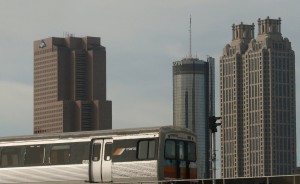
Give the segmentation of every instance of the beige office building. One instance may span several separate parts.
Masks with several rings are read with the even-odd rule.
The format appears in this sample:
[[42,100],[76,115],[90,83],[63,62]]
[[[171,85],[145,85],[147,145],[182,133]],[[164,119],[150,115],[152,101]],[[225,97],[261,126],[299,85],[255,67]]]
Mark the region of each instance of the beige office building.
[[63,38],[52,37],[40,40],[34,42],[34,134],[57,132],[64,132],[108,129],[112,129],[112,102],[106,100],[106,54],[105,47],[101,46],[99,37],[85,37],[81,38],[70,36]]
[[230,44],[227,44],[223,50],[223,55],[220,59],[220,101],[222,121],[221,136],[221,174],[223,178],[238,177],[247,177],[277,175],[285,175],[293,173],[296,165],[296,125],[295,102],[295,57],[294,52],[291,47],[291,43],[287,38],[283,38],[281,32],[281,19],[272,19],[268,18],[264,20],[258,20],[258,35],[254,39],[254,24],[250,25],[241,24],[232,26],[232,40]]

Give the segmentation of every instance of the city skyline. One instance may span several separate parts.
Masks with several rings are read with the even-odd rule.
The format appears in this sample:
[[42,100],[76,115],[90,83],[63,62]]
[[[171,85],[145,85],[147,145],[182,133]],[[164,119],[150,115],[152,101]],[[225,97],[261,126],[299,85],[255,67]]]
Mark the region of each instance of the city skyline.
[[[248,11],[244,11],[239,1],[215,2],[204,1],[200,2],[194,1],[184,2],[180,1],[146,2],[127,1],[123,3],[115,2],[105,2],[63,1],[42,2],[30,1],[22,2],[14,1],[1,1],[0,13],[3,24],[0,37],[1,52],[0,87],[1,94],[0,101],[5,104],[0,108],[1,126],[0,136],[5,136],[30,134],[33,126],[33,88],[32,41],[41,38],[52,36],[61,37],[65,31],[73,33],[77,36],[86,35],[99,36],[107,49],[107,89],[108,99],[113,101],[113,128],[126,128],[165,125],[172,125],[172,72],[170,68],[171,62],[188,54],[188,21],[190,13],[193,18],[193,43],[192,54],[202,58],[209,54],[216,59],[216,71],[219,71],[217,59],[221,56],[224,43],[231,41],[231,34],[227,31],[233,23],[237,24],[242,21],[255,24],[258,17],[266,18],[268,16],[275,18],[282,17],[283,23],[284,35],[293,41],[292,46],[296,54],[296,78],[300,78],[298,61],[300,37],[296,34],[300,31],[300,26],[296,24],[300,17],[297,9],[299,2],[295,0],[288,3],[284,1],[255,1],[243,3]],[[299,86],[300,81],[296,80],[297,105],[299,105]],[[74,23],[78,20],[84,21],[83,27]],[[68,7],[69,11],[67,14],[62,7]],[[220,87],[216,79],[216,91]],[[216,92],[216,103],[220,93]],[[265,10],[272,3],[272,9]],[[219,115],[219,109],[216,107],[216,115]],[[300,114],[299,107],[296,114]],[[14,54],[17,50],[19,54]]]

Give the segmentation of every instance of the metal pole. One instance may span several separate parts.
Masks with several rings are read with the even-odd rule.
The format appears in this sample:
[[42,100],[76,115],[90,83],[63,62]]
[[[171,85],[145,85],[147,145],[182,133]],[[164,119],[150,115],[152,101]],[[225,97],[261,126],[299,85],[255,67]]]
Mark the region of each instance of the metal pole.
[[216,184],[216,137],[214,132],[212,132],[212,153],[211,157],[212,163],[212,180],[213,184]]
[[217,126],[219,126],[222,124],[220,123],[216,123],[217,120],[221,119],[221,117],[210,116],[209,119],[209,126],[211,138],[211,154],[210,152],[211,160],[211,169],[212,177],[211,175],[212,183],[215,184],[216,184],[216,137],[215,133],[217,132]]

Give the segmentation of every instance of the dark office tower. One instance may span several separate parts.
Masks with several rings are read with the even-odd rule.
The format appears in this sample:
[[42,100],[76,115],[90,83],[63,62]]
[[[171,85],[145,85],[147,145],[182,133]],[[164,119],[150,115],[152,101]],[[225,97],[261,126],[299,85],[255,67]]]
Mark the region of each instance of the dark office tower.
[[205,61],[190,57],[173,63],[173,122],[174,126],[178,126],[188,128],[195,132],[197,136],[198,162],[198,178],[204,178],[209,177],[210,173],[209,168],[209,154],[210,144],[208,124],[208,117],[214,114],[214,105],[215,101],[214,97],[214,58],[210,57]]
[[105,47],[101,46],[99,37],[85,37],[81,38],[69,36],[65,38],[60,38],[52,37],[34,42],[34,134],[57,132],[63,132],[108,129],[112,129],[112,106],[111,101],[106,101],[106,54]]
[[223,178],[234,177],[248,177],[293,174],[296,164],[296,127],[295,104],[295,56],[290,42],[287,38],[283,38],[281,32],[281,19],[268,19],[263,20],[258,19],[258,36],[254,39],[254,25],[248,25],[242,24],[232,26],[232,42],[223,48],[223,55],[220,59],[220,92],[222,124],[221,133],[221,174]]

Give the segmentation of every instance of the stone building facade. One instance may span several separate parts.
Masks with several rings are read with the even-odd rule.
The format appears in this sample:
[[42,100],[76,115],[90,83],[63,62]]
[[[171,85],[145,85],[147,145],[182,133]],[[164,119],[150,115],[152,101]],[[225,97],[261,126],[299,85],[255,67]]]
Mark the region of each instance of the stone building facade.
[[223,178],[238,177],[248,177],[292,174],[296,166],[296,116],[295,111],[296,107],[295,100],[295,55],[290,42],[287,38],[282,38],[281,27],[281,19],[272,19],[268,18],[263,20],[258,19],[258,35],[254,39],[254,24],[250,25],[242,24],[232,26],[232,40],[230,44],[227,44],[223,50],[223,54],[220,59],[220,101],[222,122],[221,135],[221,174]]

